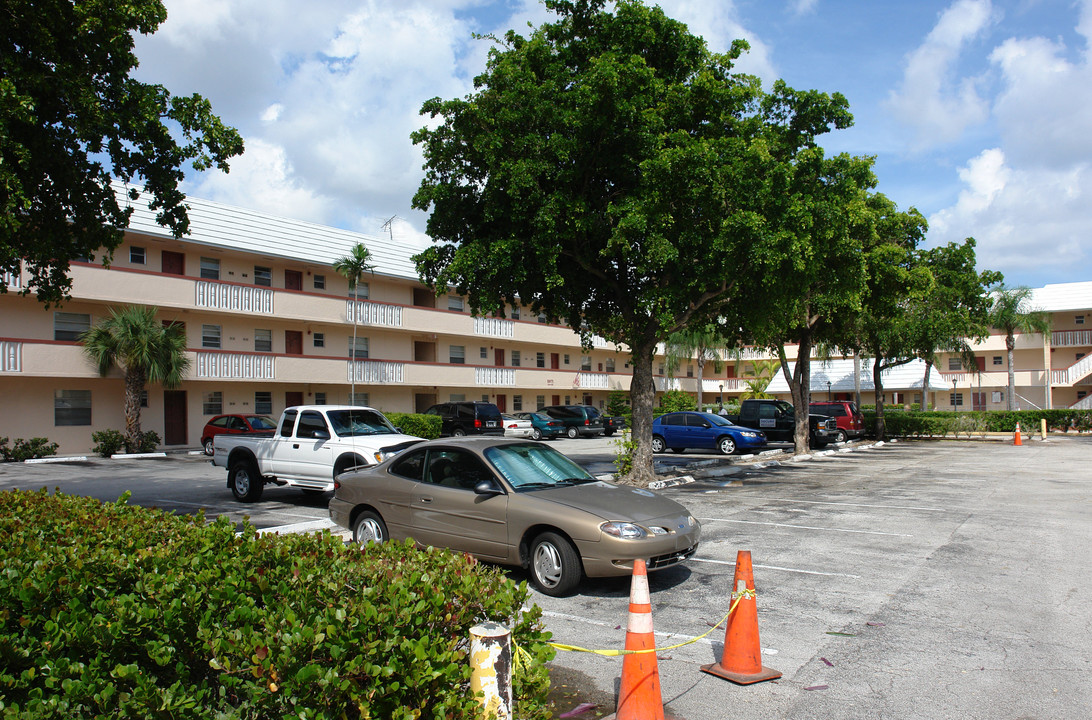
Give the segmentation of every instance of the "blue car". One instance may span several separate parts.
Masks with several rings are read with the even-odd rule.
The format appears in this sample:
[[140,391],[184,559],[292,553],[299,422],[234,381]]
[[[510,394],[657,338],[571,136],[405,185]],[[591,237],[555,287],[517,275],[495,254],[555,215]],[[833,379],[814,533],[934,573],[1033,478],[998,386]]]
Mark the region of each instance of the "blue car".
[[722,454],[729,455],[741,450],[766,447],[767,441],[763,432],[735,425],[725,418],[712,413],[687,411],[666,414],[655,419],[653,423],[652,453],[664,453],[668,447],[675,452],[682,452],[687,448],[708,449],[715,449]]

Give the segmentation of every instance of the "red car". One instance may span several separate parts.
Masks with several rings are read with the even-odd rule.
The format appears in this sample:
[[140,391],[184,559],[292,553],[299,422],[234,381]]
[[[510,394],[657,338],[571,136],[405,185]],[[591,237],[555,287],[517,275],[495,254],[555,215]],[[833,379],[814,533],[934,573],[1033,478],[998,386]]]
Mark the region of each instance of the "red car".
[[201,440],[205,454],[211,457],[214,453],[213,438],[219,434],[231,434],[254,433],[272,435],[276,428],[276,422],[269,416],[241,414],[217,415],[209,420],[202,431]]

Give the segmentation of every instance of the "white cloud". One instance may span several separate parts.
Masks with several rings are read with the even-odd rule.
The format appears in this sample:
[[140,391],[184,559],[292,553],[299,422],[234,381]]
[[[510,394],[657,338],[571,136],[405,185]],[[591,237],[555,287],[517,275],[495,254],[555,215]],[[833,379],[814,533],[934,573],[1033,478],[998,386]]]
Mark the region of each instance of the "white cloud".
[[812,12],[818,4],[818,0],[793,0],[791,3],[793,13],[798,16],[808,14]]
[[991,22],[992,8],[990,0],[958,0],[942,13],[938,21],[921,46],[908,55],[901,87],[889,94],[886,107],[898,120],[916,129],[918,147],[924,147],[946,143],[958,138],[967,127],[982,123],[988,117],[988,103],[979,95],[977,78],[956,79],[955,66],[965,45],[981,33]]
[[735,66],[738,71],[759,76],[767,85],[779,77],[772,61],[770,48],[756,33],[744,27],[738,20],[738,13],[733,2],[725,0],[665,0],[659,4],[669,16],[686,24],[691,33],[702,36],[711,50],[715,52],[726,52],[735,39],[745,39],[750,46],[750,51],[741,57]]

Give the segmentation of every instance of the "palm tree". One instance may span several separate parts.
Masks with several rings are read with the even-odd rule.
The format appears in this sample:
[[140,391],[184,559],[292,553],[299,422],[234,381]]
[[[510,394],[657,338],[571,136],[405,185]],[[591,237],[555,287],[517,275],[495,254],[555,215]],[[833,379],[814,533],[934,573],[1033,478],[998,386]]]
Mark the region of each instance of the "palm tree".
[[753,375],[744,379],[747,390],[740,395],[740,400],[747,399],[761,399],[774,397],[765,391],[772,381],[775,374],[780,367],[779,360],[754,360],[753,365]]
[[123,371],[125,386],[125,433],[129,447],[139,447],[142,436],[140,422],[140,403],[147,382],[158,382],[168,389],[179,386],[190,365],[190,360],[186,356],[186,339],[183,325],[165,324],[156,319],[158,308],[151,306],[130,306],[120,309],[111,309],[110,317],[79,336],[86,354],[96,366],[100,375],[105,376],[116,367]]
[[334,271],[349,281],[349,289],[353,291],[353,343],[349,350],[350,370],[349,389],[349,395],[352,402],[356,403],[356,325],[359,312],[357,306],[360,299],[357,289],[362,275],[367,272],[375,273],[375,266],[371,264],[372,254],[361,242],[353,246],[348,255],[334,260]]
[[704,368],[709,361],[714,363],[715,372],[719,372],[719,365],[722,359],[721,350],[726,347],[721,335],[714,330],[692,329],[688,328],[674,332],[668,337],[666,345],[666,368],[668,376],[672,377],[683,360],[688,360],[696,355],[697,375],[697,408],[701,411],[703,398],[702,391]]
[[1010,288],[1000,285],[992,294],[988,320],[990,326],[1005,332],[1008,358],[1008,411],[1015,410],[1015,386],[1014,359],[1015,333],[1027,334],[1046,333],[1051,329],[1049,314],[1030,307],[1031,290],[1023,286]]

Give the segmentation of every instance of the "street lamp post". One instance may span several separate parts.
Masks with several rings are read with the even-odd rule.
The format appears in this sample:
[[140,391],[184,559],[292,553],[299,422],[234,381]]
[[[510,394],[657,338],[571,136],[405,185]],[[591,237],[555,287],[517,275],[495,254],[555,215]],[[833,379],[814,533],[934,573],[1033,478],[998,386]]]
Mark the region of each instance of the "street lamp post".
[[831,393],[831,383],[828,379],[826,383],[828,386],[828,402],[832,400]]

